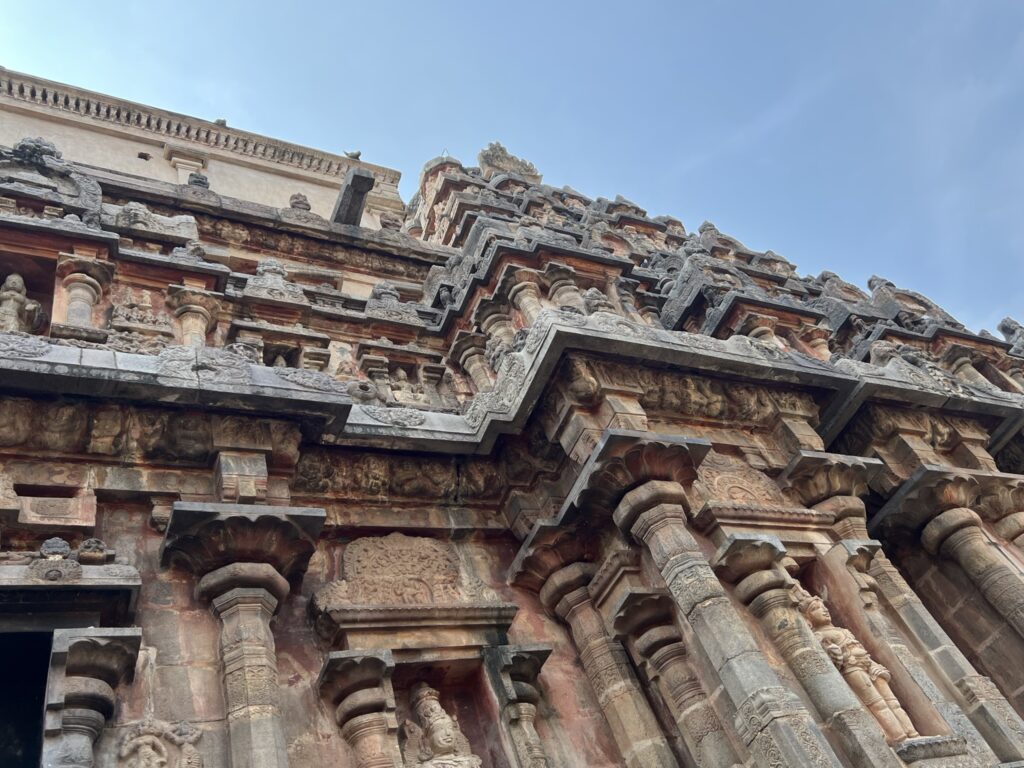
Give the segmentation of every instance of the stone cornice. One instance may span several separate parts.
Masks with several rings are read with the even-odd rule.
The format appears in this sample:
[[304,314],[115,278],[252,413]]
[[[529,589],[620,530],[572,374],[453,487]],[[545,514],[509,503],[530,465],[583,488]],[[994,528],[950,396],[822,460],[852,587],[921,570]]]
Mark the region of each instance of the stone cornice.
[[65,118],[94,121],[110,128],[139,131],[168,142],[199,148],[204,151],[225,153],[249,160],[256,160],[334,179],[343,179],[349,168],[358,167],[372,171],[384,184],[396,187],[402,174],[395,170],[272,138],[205,120],[147,106],[17,72],[0,67],[0,99],[35,109],[43,109]]

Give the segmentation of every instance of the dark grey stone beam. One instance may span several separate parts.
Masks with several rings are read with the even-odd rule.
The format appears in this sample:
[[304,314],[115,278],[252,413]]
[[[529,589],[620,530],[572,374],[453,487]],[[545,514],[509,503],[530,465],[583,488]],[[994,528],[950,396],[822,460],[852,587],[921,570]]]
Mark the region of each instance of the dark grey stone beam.
[[368,194],[375,184],[375,178],[372,172],[362,168],[351,168],[347,173],[331,217],[333,223],[359,226],[366,200]]

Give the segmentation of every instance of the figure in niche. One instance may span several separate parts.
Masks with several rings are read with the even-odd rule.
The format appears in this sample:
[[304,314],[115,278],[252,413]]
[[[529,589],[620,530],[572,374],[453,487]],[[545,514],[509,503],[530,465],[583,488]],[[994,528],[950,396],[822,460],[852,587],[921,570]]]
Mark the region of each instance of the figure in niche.
[[883,666],[874,661],[866,649],[848,629],[834,626],[829,612],[821,598],[810,594],[797,584],[794,588],[794,596],[801,611],[810,624],[816,637],[851,688],[876,718],[891,744],[920,736],[890,687],[891,673]]
[[410,383],[407,372],[402,368],[398,368],[395,372],[391,381],[391,386],[396,400],[403,403],[416,404],[426,403],[429,399],[425,393],[421,385]]
[[25,284],[23,278],[17,273],[9,274],[0,288],[0,332],[28,332],[34,329],[39,315],[40,307],[39,303],[28,298]]
[[403,749],[403,758],[407,768],[479,768],[482,760],[472,754],[468,741],[461,731],[456,720],[446,712],[440,704],[438,691],[423,683],[417,683],[410,693],[410,705],[418,722],[407,720],[404,726],[405,742]]

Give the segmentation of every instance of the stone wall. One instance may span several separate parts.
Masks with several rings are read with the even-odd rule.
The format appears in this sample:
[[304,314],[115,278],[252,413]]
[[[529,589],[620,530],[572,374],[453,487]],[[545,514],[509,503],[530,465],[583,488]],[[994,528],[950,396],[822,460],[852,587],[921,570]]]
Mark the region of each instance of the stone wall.
[[[471,167],[447,156],[428,162],[409,206],[388,206],[387,178],[370,178],[322,153],[301,157],[337,180],[331,196],[296,195],[290,157],[244,142],[181,179],[116,163],[98,134],[154,142],[153,110],[51,84],[26,91],[6,72],[0,109],[54,128],[65,152],[46,139],[8,139],[0,167],[0,631],[53,631],[42,736],[44,766],[555,768],[594,766],[980,766],[1024,764],[1020,655],[1024,634],[1023,357],[1018,323],[1003,321],[1004,340],[968,330],[926,297],[874,277],[865,291],[828,272],[804,278],[778,253],[752,251],[706,222],[695,231],[631,204],[544,185],[538,168],[491,144]],[[244,200],[234,194],[228,161],[264,177]],[[114,109],[93,114],[63,93]]]

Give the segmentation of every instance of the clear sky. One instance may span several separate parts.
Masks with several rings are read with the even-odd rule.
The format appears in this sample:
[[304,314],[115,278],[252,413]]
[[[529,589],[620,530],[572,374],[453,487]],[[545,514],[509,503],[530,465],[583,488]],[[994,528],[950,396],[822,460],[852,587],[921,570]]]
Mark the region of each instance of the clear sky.
[[478,149],[494,139],[536,164],[549,184],[571,186],[593,197],[623,195],[655,214],[672,214],[693,230],[706,218],[753,248],[776,250],[810,275],[827,268],[862,286],[873,272],[928,295],[974,329],[994,326],[1005,314],[1024,320],[1024,6],[1020,0],[745,2],[414,2],[307,3],[215,2],[0,2],[0,65],[207,119],[226,118],[230,125],[331,151],[360,149],[364,160],[401,170],[403,197],[409,199],[423,163],[445,151],[472,165]]

